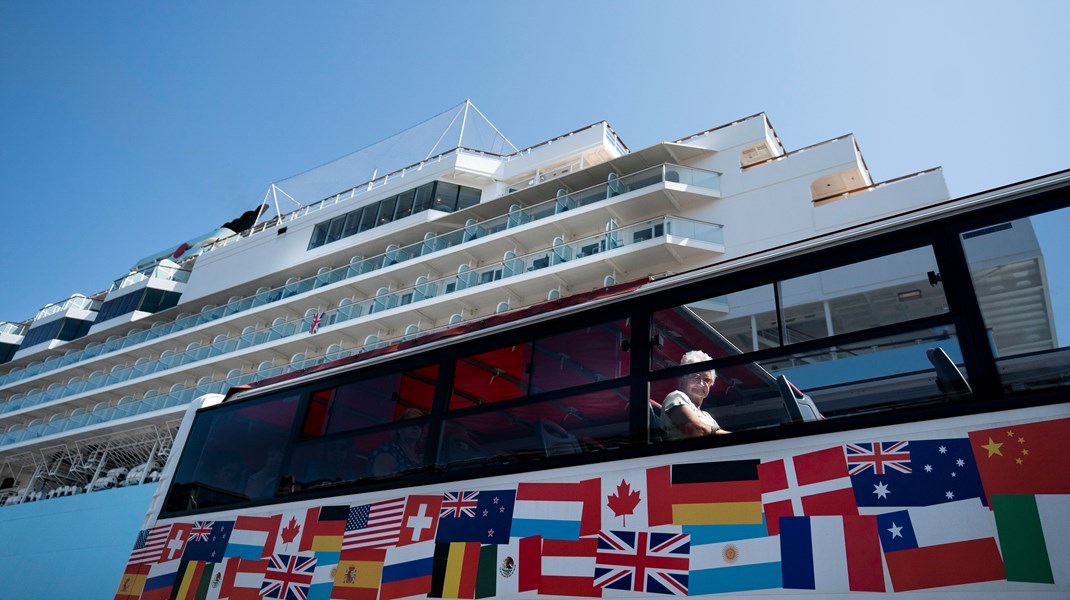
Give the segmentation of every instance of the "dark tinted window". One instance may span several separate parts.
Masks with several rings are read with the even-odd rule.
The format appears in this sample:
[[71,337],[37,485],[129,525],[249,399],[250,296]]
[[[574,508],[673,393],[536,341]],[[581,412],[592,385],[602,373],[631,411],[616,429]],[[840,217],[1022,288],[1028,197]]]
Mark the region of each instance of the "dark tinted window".
[[461,210],[478,204],[480,199],[481,192],[477,189],[465,187],[462,186],[459,191],[457,206],[457,210]]
[[281,464],[299,402],[299,395],[286,395],[230,407],[226,406],[200,413],[192,428],[187,446],[177,469],[166,503],[166,511],[178,511],[207,508],[231,503],[273,497],[280,486]]
[[432,209],[448,212],[453,212],[456,208],[459,186],[452,184],[439,181],[436,184]]

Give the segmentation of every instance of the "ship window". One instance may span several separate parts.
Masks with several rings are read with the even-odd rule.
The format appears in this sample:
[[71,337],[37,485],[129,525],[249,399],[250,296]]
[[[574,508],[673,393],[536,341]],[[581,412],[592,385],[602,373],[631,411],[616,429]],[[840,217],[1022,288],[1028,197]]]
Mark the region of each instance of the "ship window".
[[462,210],[479,204],[481,191],[477,189],[461,186],[459,190],[457,205],[457,211]]
[[0,343],[0,363],[5,363],[10,361],[17,350],[18,350],[19,346],[15,344],[4,343]]
[[328,232],[324,244],[328,244],[341,239],[342,231],[346,217],[344,215],[340,217],[336,217],[330,221]]
[[49,340],[55,339],[61,325],[62,318],[42,325],[33,326],[26,332],[25,336],[20,345],[21,348],[28,348]]
[[345,215],[345,222],[343,227],[341,236],[344,238],[358,233],[362,209],[357,209],[352,211],[351,211]]
[[360,221],[359,231],[362,232],[370,229],[375,226],[378,208],[378,203],[374,203],[364,207],[363,210]]
[[428,210],[432,204],[432,196],[434,184],[433,182],[416,188],[413,208],[413,212],[416,213]]
[[404,218],[413,214],[413,204],[415,192],[415,188],[414,190],[409,190],[398,195],[398,200],[395,217],[395,220]]
[[321,246],[428,209],[432,207],[432,198],[437,209],[449,212],[478,204],[480,194],[480,190],[441,182],[433,182],[405,191],[398,195],[365,206],[316,224],[313,229],[308,246],[310,250]]
[[179,300],[181,296],[180,292],[156,289],[157,288],[147,288],[144,296],[138,310],[143,312],[154,313],[160,312],[177,306]]
[[99,312],[96,318],[96,322],[103,322],[131,312],[136,310],[146,290],[142,289],[119,296],[110,298],[103,303]]
[[456,209],[459,186],[449,183],[438,181],[436,185],[432,209],[448,212],[452,212]]
[[309,244],[308,249],[316,248],[321,246],[325,243],[330,223],[330,221],[324,221],[326,222],[317,223],[313,230],[313,232]]
[[380,208],[378,218],[378,223],[379,225],[390,223],[393,219],[398,200],[396,196],[383,200],[380,204]]

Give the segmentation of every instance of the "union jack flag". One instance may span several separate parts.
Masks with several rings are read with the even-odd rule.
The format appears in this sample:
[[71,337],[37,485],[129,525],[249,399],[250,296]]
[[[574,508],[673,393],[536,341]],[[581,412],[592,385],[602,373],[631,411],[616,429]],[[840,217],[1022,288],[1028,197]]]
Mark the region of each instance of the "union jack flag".
[[597,587],[638,592],[675,595],[687,595],[690,560],[690,534],[639,532],[602,531],[599,535],[594,582]]
[[212,533],[215,522],[213,521],[206,522],[202,521],[195,521],[189,534],[188,541],[196,541],[207,542]]
[[314,555],[297,555],[273,554],[268,565],[260,591],[261,597],[285,600],[307,600],[308,595],[315,571],[316,559]]
[[316,334],[323,318],[324,314],[323,312],[317,312],[314,316],[311,323],[309,331],[310,334]]
[[880,442],[845,444],[845,451],[850,475],[856,475],[872,468],[874,474],[881,475],[889,469],[904,473],[911,473],[912,469],[910,465],[910,453],[907,448],[909,441],[899,441],[897,442]]
[[443,501],[441,507],[440,517],[444,518],[451,515],[455,518],[459,518],[463,516],[471,517],[475,517],[475,511],[478,505],[478,492],[474,491],[470,492],[448,492],[444,493]]

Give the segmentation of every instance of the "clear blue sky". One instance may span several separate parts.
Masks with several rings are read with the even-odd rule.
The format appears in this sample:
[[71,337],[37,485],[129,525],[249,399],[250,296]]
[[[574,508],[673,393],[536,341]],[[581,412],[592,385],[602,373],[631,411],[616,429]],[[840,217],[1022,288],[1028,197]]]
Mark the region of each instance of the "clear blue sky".
[[943,165],[952,196],[958,196],[1070,167],[1067,75],[1070,53],[1069,2],[622,2],[309,2],[41,2],[6,0],[0,4],[0,188],[3,222],[0,240],[0,320],[26,320],[47,303],[104,290],[138,258],[211,229],[259,203],[270,183],[354,151],[470,98],[520,148],[605,118],[633,149],[680,137],[765,110],[789,151],[853,131],[877,181]]

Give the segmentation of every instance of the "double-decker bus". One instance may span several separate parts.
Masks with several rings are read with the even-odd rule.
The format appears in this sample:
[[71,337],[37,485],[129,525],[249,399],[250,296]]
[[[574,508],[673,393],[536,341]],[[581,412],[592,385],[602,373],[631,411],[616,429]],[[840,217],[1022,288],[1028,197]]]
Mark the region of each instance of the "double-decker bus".
[[[691,596],[730,593],[764,596],[881,592],[933,597],[1067,597],[1070,593],[1070,402],[1070,351],[1059,342],[1057,326],[1066,327],[1067,246],[1060,238],[1070,221],[1069,171],[844,229],[690,272],[616,285],[455,327],[196,400],[185,415],[156,496],[117,590],[117,598],[469,598]],[[703,431],[677,427],[666,399],[682,392],[717,422]]]

